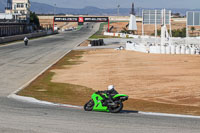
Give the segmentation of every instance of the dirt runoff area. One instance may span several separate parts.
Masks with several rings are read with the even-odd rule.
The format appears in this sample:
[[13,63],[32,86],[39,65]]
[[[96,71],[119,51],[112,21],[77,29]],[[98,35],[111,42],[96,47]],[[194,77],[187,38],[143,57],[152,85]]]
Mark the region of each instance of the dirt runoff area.
[[188,106],[195,107],[200,107],[200,56],[196,55],[164,55],[148,54],[131,51],[119,51],[111,49],[102,49],[98,50],[89,50],[84,53],[82,58],[79,59],[80,64],[71,66],[67,66],[63,69],[57,69],[51,70],[56,73],[52,78],[52,82],[67,83],[84,86],[91,88],[95,90],[105,90],[107,86],[111,84],[115,85],[118,92],[124,94],[128,94],[131,99],[137,99],[146,101],[151,102],[162,103],[168,105]]

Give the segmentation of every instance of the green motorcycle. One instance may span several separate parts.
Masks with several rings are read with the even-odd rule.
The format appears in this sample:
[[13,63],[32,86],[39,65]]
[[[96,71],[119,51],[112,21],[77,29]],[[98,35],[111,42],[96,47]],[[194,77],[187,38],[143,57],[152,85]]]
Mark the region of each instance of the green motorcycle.
[[107,112],[116,113],[120,112],[123,108],[123,103],[121,102],[125,102],[123,101],[128,100],[128,95],[122,94],[116,94],[116,95],[112,97],[112,101],[110,101],[108,96],[105,92],[101,91],[99,91],[92,94],[92,99],[84,105],[84,110],[87,111],[96,111]]

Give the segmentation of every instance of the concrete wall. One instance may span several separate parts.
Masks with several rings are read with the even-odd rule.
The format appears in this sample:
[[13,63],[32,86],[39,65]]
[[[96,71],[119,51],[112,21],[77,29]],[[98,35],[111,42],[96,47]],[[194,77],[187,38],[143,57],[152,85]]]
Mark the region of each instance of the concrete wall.
[[25,26],[23,25],[0,25],[0,37],[7,36],[15,35],[19,34],[23,34],[25,31]]
[[32,28],[31,26],[25,24],[17,23],[9,23],[3,22],[5,23],[0,23],[0,37],[9,36],[17,35],[22,34],[26,34],[31,32]]
[[19,40],[23,40],[25,36],[29,38],[29,39],[32,38],[40,37],[53,34],[53,32],[49,31],[47,32],[40,32],[27,34],[19,35],[4,37],[0,37],[0,45],[2,43],[6,43],[15,41]]

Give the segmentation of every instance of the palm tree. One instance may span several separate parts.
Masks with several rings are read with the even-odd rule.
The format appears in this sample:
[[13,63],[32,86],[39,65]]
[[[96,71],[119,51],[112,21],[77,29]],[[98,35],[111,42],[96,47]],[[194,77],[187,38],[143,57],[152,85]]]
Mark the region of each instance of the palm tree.
[[191,27],[192,35],[195,29],[195,27]]

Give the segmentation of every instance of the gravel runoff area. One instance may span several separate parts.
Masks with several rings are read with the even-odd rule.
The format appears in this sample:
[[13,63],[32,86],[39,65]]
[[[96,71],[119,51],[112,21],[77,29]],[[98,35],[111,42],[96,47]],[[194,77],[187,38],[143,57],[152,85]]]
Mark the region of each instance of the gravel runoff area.
[[[97,50],[86,50],[81,58],[78,59],[80,63],[71,67],[67,66],[62,69],[56,69],[50,70],[56,74],[52,77],[52,82],[61,83],[66,83],[78,85],[83,86],[97,90],[105,90],[109,84],[114,84],[119,93],[129,94],[130,99],[136,99],[137,106],[141,104],[139,109],[146,111],[159,111],[159,109],[153,109],[165,106],[165,111],[161,110],[161,112],[178,113],[183,112],[186,114],[200,115],[200,68],[200,64],[199,60],[200,56],[196,55],[163,55],[147,54],[130,51],[119,51],[111,49],[101,49]],[[150,110],[145,110],[145,107],[148,103],[148,107],[149,106],[153,105]],[[184,112],[183,109],[193,109],[188,111]],[[175,108],[180,107],[177,112]],[[134,108],[134,103],[130,103]],[[141,103],[137,101],[144,101]]]

